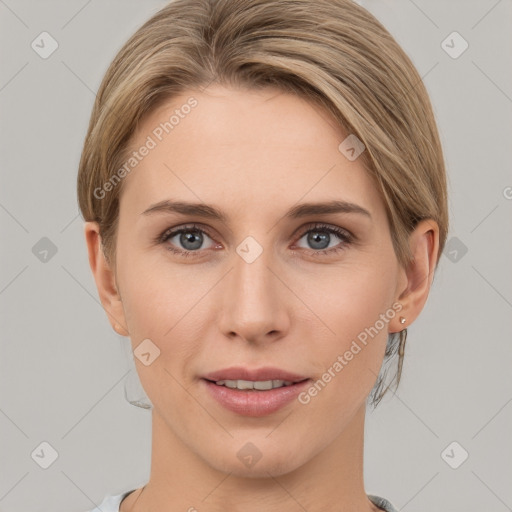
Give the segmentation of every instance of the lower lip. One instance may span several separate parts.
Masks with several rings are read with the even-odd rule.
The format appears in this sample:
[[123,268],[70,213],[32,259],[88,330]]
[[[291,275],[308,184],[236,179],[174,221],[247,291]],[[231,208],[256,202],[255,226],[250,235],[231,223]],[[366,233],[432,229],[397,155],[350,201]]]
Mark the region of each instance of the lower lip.
[[225,386],[218,385],[205,379],[202,379],[212,397],[228,410],[245,416],[258,417],[268,415],[277,411],[294,400],[309,384],[309,379],[289,386],[262,391],[245,390],[231,389]]

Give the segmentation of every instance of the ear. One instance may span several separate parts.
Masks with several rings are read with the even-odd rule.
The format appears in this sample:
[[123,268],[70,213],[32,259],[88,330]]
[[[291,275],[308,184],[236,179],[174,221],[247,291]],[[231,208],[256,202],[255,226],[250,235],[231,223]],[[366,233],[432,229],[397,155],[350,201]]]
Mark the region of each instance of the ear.
[[84,232],[88,249],[89,262],[96,284],[102,305],[114,330],[120,335],[125,336],[129,335],[126,325],[125,317],[121,299],[116,283],[115,273],[106,260],[101,243],[101,237],[99,233],[99,223],[90,221],[85,223],[84,228]]
[[[431,287],[438,257],[439,243],[439,225],[430,218],[419,222],[414,231],[410,234],[409,243],[412,257],[412,261],[401,272],[400,284],[397,290],[397,300],[403,307],[392,321],[389,332],[399,332],[414,322],[424,307]],[[405,319],[404,323],[399,322],[401,317]]]

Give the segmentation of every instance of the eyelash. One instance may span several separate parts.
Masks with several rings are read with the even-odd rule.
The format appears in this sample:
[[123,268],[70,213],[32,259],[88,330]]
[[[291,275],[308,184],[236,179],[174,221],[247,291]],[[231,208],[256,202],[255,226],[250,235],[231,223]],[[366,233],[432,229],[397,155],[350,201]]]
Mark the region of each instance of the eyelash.
[[[328,249],[314,250],[305,250],[315,257],[325,255],[331,255],[339,252],[345,250],[346,246],[352,243],[355,237],[351,233],[344,229],[335,226],[318,223],[312,225],[308,225],[306,230],[301,233],[298,239],[310,232],[323,231],[338,236],[342,241],[340,246],[336,246]],[[171,238],[181,233],[196,232],[204,233],[213,239],[213,238],[201,225],[192,224],[175,229],[168,229],[156,237],[154,242],[158,244],[165,244]],[[168,245],[166,249],[182,257],[195,257],[200,255],[201,250],[191,251],[180,249],[176,249]]]

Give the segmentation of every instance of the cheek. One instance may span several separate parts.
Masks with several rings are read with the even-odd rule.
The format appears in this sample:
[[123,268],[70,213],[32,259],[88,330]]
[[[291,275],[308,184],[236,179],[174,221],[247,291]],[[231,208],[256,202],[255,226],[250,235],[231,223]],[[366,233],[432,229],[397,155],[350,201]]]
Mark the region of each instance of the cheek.
[[[201,338],[199,334],[201,318],[207,318],[206,308],[207,302],[198,301],[205,292],[194,284],[194,280],[186,279],[178,271],[171,275],[160,265],[149,265],[143,259],[127,258],[124,264],[123,285],[123,306],[130,336],[132,349],[135,353],[135,363],[141,384],[156,410],[181,410],[183,415],[199,414],[185,389],[187,387],[185,375],[189,375],[191,363],[201,350]],[[149,352],[151,361],[147,365],[136,355]],[[127,273],[127,269],[138,269]],[[148,338],[152,344],[147,343]]]
[[[201,283],[197,282],[190,270],[183,269],[176,265],[171,265],[161,253],[156,258],[154,254],[147,254],[132,247],[119,262],[119,275],[123,285],[123,306],[130,332],[139,336],[161,339],[169,335],[173,328],[201,296]],[[192,265],[187,268],[192,270]]]
[[156,374],[162,373],[161,378],[165,378],[164,369],[177,376],[176,372],[183,373],[192,359],[200,352],[202,336],[210,315],[211,303],[207,293],[215,284],[216,275],[199,279],[193,265],[181,267],[176,265],[172,266],[161,257],[157,260],[141,253],[137,255],[134,251],[130,257],[126,257],[119,265],[119,274],[123,284],[123,308],[134,351],[143,340],[149,339],[157,346],[160,352],[158,358],[150,365],[151,373],[139,364],[141,380],[157,379]]
[[[322,305],[319,311],[320,323],[316,321],[316,326],[321,328],[324,334],[315,346],[315,351],[310,358],[316,361],[318,376],[316,383],[304,397],[303,403],[310,401],[314,407],[332,406],[332,415],[345,414],[362,403],[373,387],[381,366],[388,337],[389,323],[397,313],[393,308],[393,272],[381,270],[386,266],[376,267],[365,265],[359,268],[353,267],[333,274],[329,282],[322,283],[315,289],[321,291],[322,297],[311,292],[305,302]],[[312,339],[318,339],[314,326],[308,334]],[[327,325],[330,330],[325,330],[321,324]]]
[[[340,348],[376,323],[382,314],[389,310],[392,306],[395,274],[391,266],[387,266],[382,258],[373,265],[366,261],[355,264],[348,264],[332,270],[325,274],[312,277],[311,282],[303,282],[298,293],[303,297],[306,304],[311,304],[318,317],[316,324],[320,323],[329,328],[328,332],[331,338],[337,340]],[[379,322],[378,329],[387,331],[387,322],[384,326]],[[327,346],[333,345],[329,342]]]

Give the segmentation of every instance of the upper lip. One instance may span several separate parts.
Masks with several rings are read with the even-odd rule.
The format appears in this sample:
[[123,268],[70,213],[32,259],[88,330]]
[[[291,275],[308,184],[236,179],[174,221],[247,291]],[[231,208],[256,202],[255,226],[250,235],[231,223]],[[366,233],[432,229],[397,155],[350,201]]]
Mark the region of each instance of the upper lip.
[[308,377],[289,372],[285,370],[274,367],[265,367],[253,369],[242,367],[231,367],[212,372],[203,376],[203,378],[214,382],[222,380],[239,380],[256,381],[279,380],[295,382],[299,382],[308,379]]

